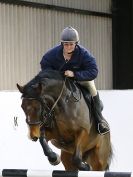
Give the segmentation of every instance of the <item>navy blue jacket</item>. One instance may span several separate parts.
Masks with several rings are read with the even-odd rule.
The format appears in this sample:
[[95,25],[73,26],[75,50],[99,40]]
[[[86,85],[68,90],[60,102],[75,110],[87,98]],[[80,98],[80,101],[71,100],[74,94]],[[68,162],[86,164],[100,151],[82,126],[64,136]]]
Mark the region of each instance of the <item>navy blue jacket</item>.
[[75,80],[80,81],[88,81],[93,80],[97,77],[98,71],[95,58],[91,55],[89,51],[83,47],[79,45],[77,45],[73,54],[71,58],[68,62],[66,62],[63,56],[63,49],[62,45],[59,45],[49,50],[43,57],[40,63],[41,65],[41,69],[43,70],[50,69],[63,71],[70,70],[74,72],[74,74]]

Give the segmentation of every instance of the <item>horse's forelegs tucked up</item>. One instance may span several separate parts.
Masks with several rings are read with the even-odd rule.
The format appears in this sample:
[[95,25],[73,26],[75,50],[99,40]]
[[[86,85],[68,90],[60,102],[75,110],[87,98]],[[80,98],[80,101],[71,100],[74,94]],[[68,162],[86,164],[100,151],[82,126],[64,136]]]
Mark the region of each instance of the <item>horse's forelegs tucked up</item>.
[[75,165],[77,166],[79,170],[88,171],[90,170],[90,166],[86,163],[84,163],[82,158],[83,152],[87,145],[86,142],[89,142],[87,141],[88,135],[86,131],[87,130],[82,129],[79,133],[78,131],[77,137],[75,137],[75,151],[73,157],[73,161],[74,165]]
[[49,161],[52,165],[58,165],[60,163],[60,159],[58,155],[57,153],[56,155],[55,151],[54,153],[48,144],[46,140],[42,135],[39,139],[41,145],[43,149],[45,156],[47,156]]

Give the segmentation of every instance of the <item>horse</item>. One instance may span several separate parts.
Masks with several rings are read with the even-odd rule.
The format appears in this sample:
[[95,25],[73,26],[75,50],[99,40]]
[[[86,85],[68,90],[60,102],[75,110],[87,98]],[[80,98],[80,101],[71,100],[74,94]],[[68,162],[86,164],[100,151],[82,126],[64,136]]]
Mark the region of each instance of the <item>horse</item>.
[[[111,162],[112,156],[112,148],[111,143],[110,132],[104,135],[98,134],[96,127],[96,123],[91,110],[87,105],[83,95],[79,88],[75,91],[77,87],[75,84],[71,84],[70,80],[61,73],[57,71],[51,70],[47,70],[45,71],[41,71],[32,79],[24,86],[17,85],[18,90],[22,93],[22,104],[21,106],[25,114],[26,118],[26,123],[28,124],[29,130],[30,139],[34,141],[39,140],[42,146],[44,153],[48,158],[49,162],[53,165],[57,165],[61,161],[66,171],[79,171],[77,170],[87,171],[91,170],[98,171],[108,170]],[[56,147],[61,150],[60,158],[55,152],[54,153],[48,144],[49,140]]]

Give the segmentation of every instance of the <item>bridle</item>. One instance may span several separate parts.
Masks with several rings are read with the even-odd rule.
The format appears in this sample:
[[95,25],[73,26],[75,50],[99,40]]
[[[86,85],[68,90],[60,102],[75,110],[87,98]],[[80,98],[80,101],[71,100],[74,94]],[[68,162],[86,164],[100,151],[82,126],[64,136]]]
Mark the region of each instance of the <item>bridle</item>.
[[23,99],[28,100],[35,100],[39,102],[40,102],[41,107],[41,111],[39,112],[41,112],[40,119],[38,121],[34,121],[34,122],[29,121],[28,117],[26,117],[26,123],[30,126],[35,125],[39,125],[41,128],[44,124],[45,126],[46,119],[51,119],[51,121],[54,117],[54,109],[61,97],[64,89],[65,88],[66,78],[65,76],[65,81],[64,79],[63,83],[60,93],[58,97],[54,103],[51,108],[47,105],[46,99],[44,95],[42,99],[42,97],[32,97],[26,96],[28,97],[23,97]]

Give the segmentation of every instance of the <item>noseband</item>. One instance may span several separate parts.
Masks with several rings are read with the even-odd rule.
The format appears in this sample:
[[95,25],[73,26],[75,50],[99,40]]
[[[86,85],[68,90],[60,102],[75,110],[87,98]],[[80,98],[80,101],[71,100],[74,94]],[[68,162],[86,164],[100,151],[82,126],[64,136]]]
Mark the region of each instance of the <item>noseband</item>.
[[35,122],[30,122],[26,116],[26,123],[29,125],[40,125],[40,127],[46,124],[46,120],[48,119],[52,120],[54,117],[54,109],[61,97],[65,86],[66,78],[63,83],[63,84],[62,88],[58,97],[51,108],[48,106],[46,100],[45,102],[46,98],[45,97],[41,98],[43,97],[28,97],[28,96],[23,98],[23,99],[30,100],[35,100],[39,102],[40,102],[41,106],[41,116],[40,120],[39,120]]

